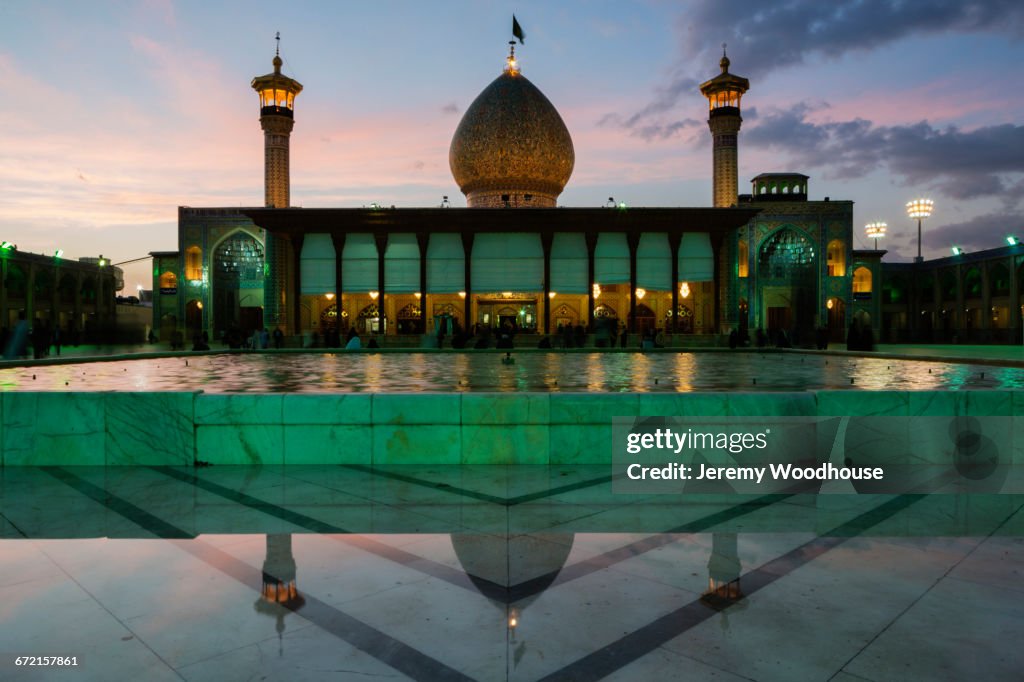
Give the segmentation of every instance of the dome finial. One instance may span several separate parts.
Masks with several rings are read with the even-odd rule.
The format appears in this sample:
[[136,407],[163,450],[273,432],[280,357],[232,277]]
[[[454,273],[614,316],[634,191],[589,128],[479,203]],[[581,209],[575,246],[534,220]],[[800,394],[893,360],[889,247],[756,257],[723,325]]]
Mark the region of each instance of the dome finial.
[[722,44],[723,54],[722,58],[720,61],[720,65],[723,73],[727,73],[730,62],[726,54],[726,50],[727,44],[723,42]]
[[515,57],[515,41],[509,41],[510,49],[510,53],[506,60],[506,64],[505,71],[513,76],[519,75],[520,71],[518,63]]
[[275,74],[280,74],[281,66],[284,64],[279,55],[280,39],[280,32],[276,32],[275,38],[276,42],[275,56],[273,62],[274,70]]

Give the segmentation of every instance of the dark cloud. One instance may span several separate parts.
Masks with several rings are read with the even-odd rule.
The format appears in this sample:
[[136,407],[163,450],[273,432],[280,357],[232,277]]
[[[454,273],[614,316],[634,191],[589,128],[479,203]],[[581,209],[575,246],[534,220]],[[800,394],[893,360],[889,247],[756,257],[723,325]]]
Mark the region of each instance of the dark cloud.
[[849,52],[874,49],[909,36],[950,32],[965,33],[995,33],[1017,38],[1024,37],[1024,4],[1017,0],[829,0],[793,0],[769,3],[751,0],[698,0],[681,21],[683,55],[688,61],[720,51],[720,42],[727,42],[732,62],[744,64],[745,73],[758,77],[776,69],[802,63],[809,55],[837,58]]
[[659,131],[664,125],[663,116],[674,108],[681,97],[693,97],[699,83],[715,75],[722,42],[727,43],[730,58],[742,75],[757,79],[772,71],[802,63],[810,57],[837,58],[847,53],[874,49],[907,37],[948,32],[1001,34],[1016,39],[1024,37],[1024,3],[1014,0],[794,0],[767,3],[760,0],[695,0],[678,23],[681,49],[678,60],[671,68],[666,84],[658,89],[649,103],[633,114],[621,117],[623,128]]
[[1023,237],[1019,215],[1015,213],[991,213],[972,218],[963,222],[948,224],[932,229],[925,226],[922,237],[922,243],[927,248],[947,248],[952,245],[958,245],[968,250],[982,250],[1005,244],[1005,239],[1009,234]]
[[453,115],[459,113],[459,108],[456,103],[450,102],[442,107],[441,110],[442,113],[448,115]]
[[927,185],[953,199],[970,199],[988,196],[1005,196],[1010,183],[1021,181],[1016,176],[1024,171],[1024,126],[1007,124],[983,127],[967,131],[952,126],[940,129],[925,122],[899,126],[877,126],[864,119],[840,122],[814,123],[806,119],[812,108],[805,104],[798,104],[789,109],[762,114],[743,136],[745,144],[779,152],[801,168],[826,168],[828,177],[856,179],[884,166],[907,184]]
[[600,127],[617,127],[627,129],[631,135],[647,140],[672,138],[678,135],[683,131],[690,128],[703,126],[704,122],[691,118],[662,122],[653,122],[641,123],[633,117],[626,119],[617,114],[612,113],[604,116],[597,122]]

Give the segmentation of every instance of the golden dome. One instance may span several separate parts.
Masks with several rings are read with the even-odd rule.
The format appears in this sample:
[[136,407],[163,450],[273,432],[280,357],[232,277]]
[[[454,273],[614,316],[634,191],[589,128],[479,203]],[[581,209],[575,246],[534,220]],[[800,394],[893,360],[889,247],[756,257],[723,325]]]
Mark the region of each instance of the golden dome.
[[449,157],[451,171],[470,207],[554,207],[574,168],[574,151],[571,137],[559,113],[543,93],[519,72],[514,58],[510,58],[508,68],[479,94],[466,111],[452,139]]

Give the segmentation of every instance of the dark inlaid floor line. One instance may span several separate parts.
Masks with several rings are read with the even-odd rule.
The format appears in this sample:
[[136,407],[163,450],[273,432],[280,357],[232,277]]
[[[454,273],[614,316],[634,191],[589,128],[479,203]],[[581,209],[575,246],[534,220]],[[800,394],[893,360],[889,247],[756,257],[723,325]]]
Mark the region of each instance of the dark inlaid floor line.
[[[410,646],[308,594],[304,594],[305,603],[301,610],[292,611],[325,631],[363,651],[384,664],[399,671],[413,679],[429,682],[436,680],[459,682],[473,682],[471,678]],[[126,500],[95,485],[60,467],[42,467],[43,471],[158,537],[170,540],[179,548],[260,594],[263,582],[263,571],[215,547],[193,537],[185,531],[143,510]]]
[[176,539],[193,538],[193,534],[153,515],[128,501],[60,467],[41,467],[41,470],[89,498],[110,509],[157,537],[167,539]]
[[785,500],[792,496],[787,494],[771,494],[756,498],[694,520],[667,530],[662,533],[649,536],[623,546],[572,564],[552,573],[534,578],[509,588],[509,598],[512,602],[532,596],[549,587],[558,586],[608,568],[613,565],[678,541],[681,535],[694,534],[704,532],[722,523],[733,520]]
[[257,511],[262,512],[311,531],[323,534],[346,533],[350,531],[288,509],[205,479],[170,466],[162,466],[154,465],[147,468],[196,487]]
[[[569,681],[573,682],[596,681],[630,664],[720,612],[697,599],[665,615],[584,657],[542,678],[542,682]],[[892,499],[836,527],[821,537],[816,538],[742,575],[740,579],[744,594],[748,597],[833,549],[925,498],[927,494],[907,494]]]
[[[472,682],[472,678],[375,628],[335,607],[328,604],[307,593],[303,593],[305,604],[294,613],[325,631],[363,651],[382,663],[414,679],[426,682],[438,681]],[[262,571],[219,549],[199,540],[176,542],[180,548],[241,583],[259,592],[262,585]]]
[[561,494],[599,485],[612,481],[616,477],[612,475],[602,476],[548,489],[506,498],[448,484],[425,479],[392,471],[378,469],[369,466],[354,464],[346,464],[340,466],[353,470],[429,488],[449,492],[458,495],[506,506],[513,506],[529,502],[556,496]]
[[906,614],[923,600],[944,580],[951,577],[952,573],[984,545],[986,541],[994,537],[1024,506],[1023,504],[1010,512],[1004,519],[994,526],[986,536],[965,554],[956,561],[926,589],[897,614],[881,629],[846,660],[839,668],[836,675],[842,673],[860,680],[861,678],[845,670],[855,659],[867,650],[882,637]]
[[501,505],[507,505],[507,500],[504,498],[448,484],[428,480],[392,471],[386,471],[363,465],[355,464],[342,464],[342,468],[366,473],[383,478],[400,481],[461,496]]

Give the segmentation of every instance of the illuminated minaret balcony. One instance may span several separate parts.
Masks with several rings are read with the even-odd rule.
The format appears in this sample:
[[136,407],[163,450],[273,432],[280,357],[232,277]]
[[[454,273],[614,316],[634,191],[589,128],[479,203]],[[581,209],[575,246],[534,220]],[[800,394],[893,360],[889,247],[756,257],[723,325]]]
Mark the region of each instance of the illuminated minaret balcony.
[[274,72],[253,78],[252,83],[252,88],[257,91],[260,99],[261,116],[274,115],[293,117],[295,96],[302,91],[303,87],[299,82],[282,74],[281,69],[283,62],[279,55],[275,55],[273,62]]

